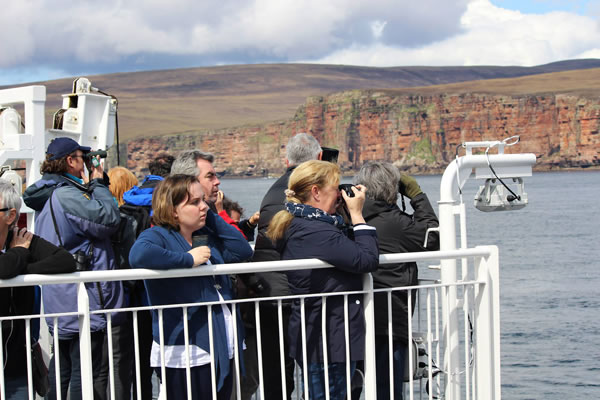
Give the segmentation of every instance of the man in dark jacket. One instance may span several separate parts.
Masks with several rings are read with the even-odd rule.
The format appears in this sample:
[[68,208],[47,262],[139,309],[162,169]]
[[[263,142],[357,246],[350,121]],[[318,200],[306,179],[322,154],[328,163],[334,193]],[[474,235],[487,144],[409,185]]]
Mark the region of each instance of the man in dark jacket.
[[[257,237],[252,262],[281,260],[281,255],[265,234],[274,215],[285,208],[285,197],[284,190],[287,189],[289,177],[296,166],[303,162],[321,158],[322,150],[319,144],[315,138],[305,133],[298,133],[289,140],[286,147],[286,157],[287,171],[268,190],[261,203]],[[260,306],[263,372],[265,400],[282,399],[282,381],[280,363],[278,317],[277,303],[261,302]],[[246,375],[242,384],[242,400],[248,400],[259,386],[258,371],[256,333],[254,329],[255,317],[253,310],[244,314],[246,330],[246,342],[245,363]],[[286,274],[278,272],[266,272],[244,277],[244,279],[251,292],[263,297],[290,295]],[[284,354],[286,375],[286,387],[287,399],[290,399],[294,388],[294,363],[288,354],[289,345],[287,335],[289,319],[291,312],[291,303],[284,303],[282,311],[283,317]]]
[[[423,193],[415,179],[400,172],[393,164],[380,162],[372,162],[364,165],[354,179],[354,184],[361,184],[367,187],[367,197],[363,209],[363,214],[367,223],[377,229],[380,254],[431,251],[439,249],[439,239],[437,231],[426,234],[428,229],[438,227],[439,223],[435,213],[425,193]],[[394,356],[394,400],[402,399],[402,387],[405,359],[408,347],[408,318],[412,316],[416,299],[416,290],[412,290],[412,310],[408,309],[408,291],[392,291],[393,350]],[[376,366],[377,370],[377,399],[390,399],[389,390],[389,360],[387,292],[375,293]],[[418,270],[415,262],[380,265],[377,271],[372,273],[375,289],[418,285]],[[397,206],[398,192],[409,199],[415,214],[409,215]],[[427,235],[427,247],[424,243]]]
[[[46,240],[71,252],[81,254],[82,262],[77,268],[88,270],[115,270],[115,261],[110,236],[119,227],[120,219],[117,203],[108,188],[108,179],[104,175],[102,164],[93,165],[88,162],[89,178],[85,173],[85,161],[90,148],[80,145],[70,138],[62,137],[53,140],[49,145],[41,168],[42,178],[28,187],[23,196],[25,203],[36,212],[36,232]],[[72,397],[81,396],[79,341],[79,326],[77,316],[58,317],[58,326],[54,326],[54,318],[46,318],[51,333],[59,336],[59,347],[53,356],[60,356],[61,392],[65,395],[69,389]],[[92,362],[95,398],[106,399],[108,369],[106,347],[107,314],[91,314]],[[42,287],[45,313],[73,312],[77,310],[77,284],[58,284]],[[86,285],[91,310],[121,308],[124,304],[122,282],[102,282]],[[118,340],[120,327],[124,320],[123,313],[115,313],[112,318],[114,340]],[[52,359],[49,370],[51,389],[48,399],[56,398],[54,371],[55,364]]]

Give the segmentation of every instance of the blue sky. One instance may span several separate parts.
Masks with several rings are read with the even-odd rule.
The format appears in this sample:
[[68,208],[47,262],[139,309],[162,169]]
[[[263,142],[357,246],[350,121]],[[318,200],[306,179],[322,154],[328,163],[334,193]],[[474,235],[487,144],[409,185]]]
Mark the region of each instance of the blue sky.
[[557,11],[562,11],[569,12],[581,15],[585,15],[590,12],[594,2],[590,0],[492,0],[492,4],[504,8],[512,10],[517,10],[523,13],[538,14],[542,14]]
[[445,65],[514,65],[533,66],[567,59],[600,58],[600,1],[578,0],[353,0],[172,0],[78,0],[29,0],[3,3],[0,24],[3,33],[0,42],[0,85],[12,85],[68,77],[131,71],[235,64],[304,62],[374,66]]

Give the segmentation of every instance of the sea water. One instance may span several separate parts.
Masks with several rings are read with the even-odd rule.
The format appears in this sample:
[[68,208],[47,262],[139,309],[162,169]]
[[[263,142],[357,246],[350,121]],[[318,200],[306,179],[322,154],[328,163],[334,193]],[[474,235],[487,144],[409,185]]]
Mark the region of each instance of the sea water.
[[[462,192],[467,211],[468,246],[498,245],[500,253],[500,269],[502,397],[506,399],[534,399],[561,400],[575,398],[600,399],[600,241],[598,228],[600,224],[600,171],[535,173],[524,180],[530,205],[518,211],[485,213],[473,208],[473,198],[481,182],[469,180]],[[227,179],[222,181],[221,188],[228,197],[239,202],[245,208],[247,217],[259,209],[262,198],[275,179]],[[436,210],[441,176],[416,177],[423,190],[428,196]],[[351,183],[351,178],[345,178],[343,182]]]

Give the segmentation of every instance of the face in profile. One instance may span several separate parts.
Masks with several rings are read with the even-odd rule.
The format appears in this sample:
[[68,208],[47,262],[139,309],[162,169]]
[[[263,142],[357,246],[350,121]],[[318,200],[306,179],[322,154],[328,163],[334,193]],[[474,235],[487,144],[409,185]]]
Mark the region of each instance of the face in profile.
[[186,199],[175,207],[175,217],[181,229],[195,231],[205,226],[206,218],[208,207],[205,201],[204,193],[201,185],[199,182],[195,182],[190,185]]
[[198,176],[198,181],[202,186],[207,201],[216,202],[219,189],[220,182],[216,174],[216,172],[211,162],[203,159],[197,160],[197,165],[200,172]]
[[334,184],[327,185],[320,189],[320,199],[321,209],[326,212],[330,214],[334,214],[338,205],[339,201],[341,197],[337,182]]

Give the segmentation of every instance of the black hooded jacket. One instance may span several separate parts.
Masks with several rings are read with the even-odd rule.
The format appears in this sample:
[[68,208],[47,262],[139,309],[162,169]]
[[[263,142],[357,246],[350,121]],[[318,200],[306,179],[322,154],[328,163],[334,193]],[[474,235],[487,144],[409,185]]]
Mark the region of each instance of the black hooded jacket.
[[[427,248],[423,247],[427,229],[437,227],[439,223],[436,215],[426,195],[422,193],[411,199],[411,205],[415,211],[413,215],[407,214],[400,209],[397,204],[391,205],[385,202],[366,199],[363,209],[363,215],[367,224],[376,227],[379,243],[379,254],[402,253],[439,250],[439,236],[437,232],[430,232],[427,242]],[[418,271],[416,262],[409,263],[382,264],[376,271],[372,273],[375,289],[418,285]],[[408,308],[406,291],[394,291],[392,295],[392,306],[393,336],[397,340],[408,343]],[[376,293],[375,298],[375,323],[376,335],[388,335],[388,328],[387,293]],[[413,292],[411,316],[414,309],[416,291]]]

